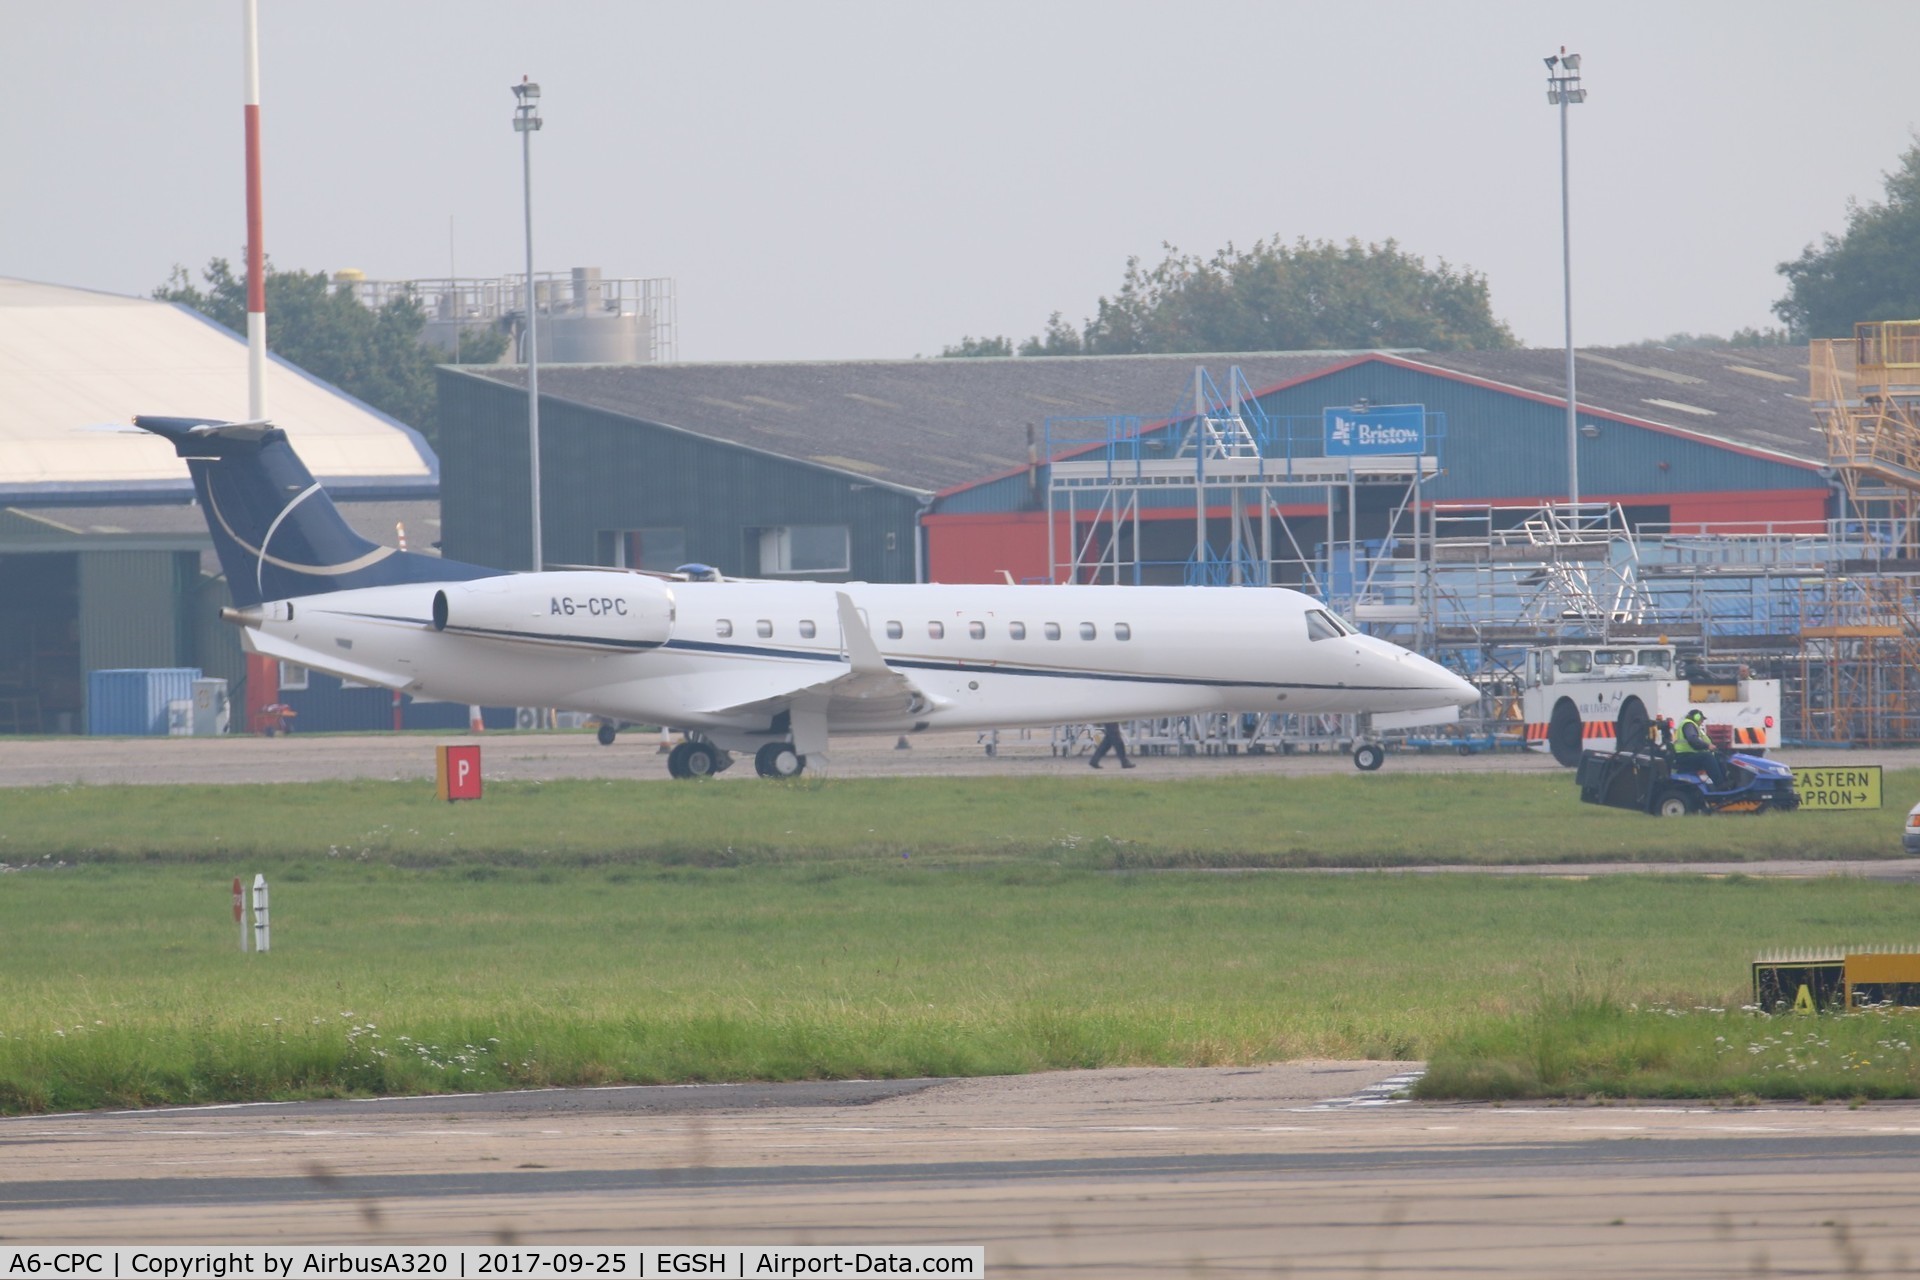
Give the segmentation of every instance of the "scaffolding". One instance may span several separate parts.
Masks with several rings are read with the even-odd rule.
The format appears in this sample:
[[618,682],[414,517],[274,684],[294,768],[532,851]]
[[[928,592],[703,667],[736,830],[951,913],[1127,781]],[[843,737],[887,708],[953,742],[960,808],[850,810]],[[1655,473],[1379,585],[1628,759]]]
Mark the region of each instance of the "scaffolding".
[[[1322,417],[1266,415],[1240,368],[1233,367],[1223,390],[1205,368],[1195,368],[1189,402],[1155,423],[1127,415],[1048,418],[1046,428],[1049,580],[1080,583],[1291,586],[1382,623],[1417,624],[1419,600],[1382,567],[1385,561],[1425,562],[1420,532],[1411,516],[1420,509],[1421,486],[1439,472],[1445,416],[1421,411],[1420,448],[1404,454],[1328,454]],[[1173,516],[1191,521],[1187,537]]]
[[[534,273],[532,294],[540,321],[540,358],[561,363],[663,363],[677,359],[677,318],[674,280],[670,278],[612,278],[589,266],[562,273]],[[513,333],[517,344],[524,329],[529,289],[525,274],[493,278],[465,277],[392,281],[363,279],[356,273],[339,273],[336,282],[372,311],[400,298],[412,298],[426,315],[421,341],[457,356],[460,345],[472,331],[499,328]],[[524,360],[524,352],[509,352],[509,359]]]
[[[1327,601],[1339,612],[1410,648],[1430,650],[1433,640],[1426,530],[1420,519],[1423,485],[1439,473],[1446,418],[1417,406],[1351,406],[1341,411],[1356,416],[1394,412],[1419,424],[1406,452],[1332,453],[1324,416],[1271,416],[1265,412],[1241,369],[1232,367],[1223,386],[1199,367],[1181,404],[1159,421],[1128,415],[1049,418],[1046,425],[1049,580],[1053,582],[1292,587]],[[1272,714],[1177,717],[1134,723],[1129,740],[1149,753],[1257,753],[1344,746],[1356,737],[1353,717]],[[1071,755],[1089,741],[1083,726],[1064,726],[1055,732],[1055,752]]]
[[1817,340],[1810,344],[1810,393],[1815,413],[1826,437],[1829,460],[1846,493],[1854,515],[1887,526],[1897,553],[1908,558],[1920,551],[1920,405],[1920,320],[1857,323],[1853,339]]
[[[1694,669],[1727,675],[1743,668],[1782,681],[1785,740],[1883,745],[1920,741],[1920,322],[1863,326],[1853,342],[1815,344],[1811,364],[1815,405],[1851,509],[1836,520],[1748,524],[1736,533],[1695,525],[1632,523],[1618,504],[1499,505],[1424,502],[1421,488],[1437,474],[1444,422],[1430,421],[1426,450],[1392,458],[1326,457],[1320,419],[1267,416],[1236,368],[1223,394],[1204,370],[1196,370],[1189,403],[1157,423],[1122,417],[1049,420],[1049,557],[1054,581],[1289,586],[1315,596],[1368,631],[1431,657],[1483,689],[1483,705],[1443,735],[1412,734],[1410,741],[1478,748],[1510,742],[1528,649],[1551,644],[1650,641],[1673,644]],[[1192,716],[1133,724],[1129,740],[1152,751],[1192,753],[1285,751],[1349,745],[1358,735],[1353,717]],[[1072,727],[1055,732],[1056,751],[1080,749]]]
[[1814,582],[1802,597],[1799,720],[1800,736],[1810,741],[1876,746],[1920,740],[1920,578],[1906,575],[1880,578],[1831,577]]

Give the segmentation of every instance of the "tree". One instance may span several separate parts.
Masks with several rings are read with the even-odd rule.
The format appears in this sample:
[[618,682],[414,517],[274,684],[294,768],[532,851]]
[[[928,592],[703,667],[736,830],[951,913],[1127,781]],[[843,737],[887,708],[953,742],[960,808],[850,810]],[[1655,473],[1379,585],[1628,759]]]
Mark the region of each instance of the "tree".
[[1299,240],[1289,246],[1276,238],[1241,251],[1231,244],[1205,260],[1164,244],[1165,259],[1150,269],[1130,257],[1118,292],[1098,300],[1096,315],[1077,331],[1055,311],[1044,332],[1020,344],[1019,355],[1174,353],[1410,347],[1434,350],[1501,348],[1516,345],[1510,330],[1492,315],[1485,276],[1470,270],[1455,270],[1443,259],[1433,269],[1389,240],[1382,244]]
[[[375,311],[363,306],[349,290],[335,289],[325,272],[281,271],[268,265],[265,279],[269,348],[291,363],[327,381],[374,408],[421,431],[431,441],[437,438],[438,416],[433,368],[445,355],[421,346],[426,315],[411,293],[394,298]],[[204,290],[193,283],[184,267],[176,266],[167,283],[153,291],[154,298],[188,306],[240,335],[246,329],[246,284],[225,258],[214,258],[203,272]],[[473,330],[462,338],[461,363],[489,363],[505,350],[505,335]]]
[[1055,311],[1050,315],[1044,335],[1031,337],[1022,343],[1019,349],[1020,356],[1043,356],[1076,355],[1085,354],[1085,343],[1081,333],[1065,322],[1061,312]]
[[944,358],[1005,357],[1015,354],[1011,340],[1005,336],[975,338],[966,336],[957,344],[944,347],[939,355]]
[[1884,176],[1885,202],[1863,205],[1851,198],[1847,205],[1847,228],[1843,237],[1825,234],[1818,246],[1809,244],[1797,259],[1779,264],[1777,270],[1788,281],[1788,293],[1772,307],[1796,339],[1851,337],[1855,322],[1920,318],[1920,138],[1902,155],[1898,170]]
[[1676,350],[1694,348],[1720,347],[1753,348],[1793,345],[1794,340],[1786,329],[1775,327],[1761,328],[1746,327],[1734,330],[1730,338],[1711,333],[1676,332],[1663,338],[1649,339],[1626,345],[1638,348]]

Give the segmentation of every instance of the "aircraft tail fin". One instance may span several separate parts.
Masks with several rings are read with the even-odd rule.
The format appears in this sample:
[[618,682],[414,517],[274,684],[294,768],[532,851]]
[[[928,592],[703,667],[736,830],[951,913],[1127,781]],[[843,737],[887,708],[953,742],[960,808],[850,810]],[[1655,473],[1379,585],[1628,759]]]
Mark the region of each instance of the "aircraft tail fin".
[[215,548],[237,606],[364,587],[497,576],[499,571],[380,546],[355,533],[294,451],[284,432],[267,422],[232,423],[206,419],[139,416],[134,425],[167,439],[187,463]]

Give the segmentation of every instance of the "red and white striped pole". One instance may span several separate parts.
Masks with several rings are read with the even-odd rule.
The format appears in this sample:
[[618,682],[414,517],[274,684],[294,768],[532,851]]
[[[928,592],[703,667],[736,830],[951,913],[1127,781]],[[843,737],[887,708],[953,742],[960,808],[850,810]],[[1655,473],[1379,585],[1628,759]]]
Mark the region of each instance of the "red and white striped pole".
[[257,0],[242,0],[245,32],[245,165],[247,220],[247,323],[250,420],[264,420],[267,415],[265,380],[267,354],[262,191],[261,187],[259,70],[257,36]]
[[237,876],[232,881],[232,907],[234,919],[239,929],[239,949],[242,954],[246,954],[248,950],[247,940],[248,928],[245,920],[243,888],[241,878]]

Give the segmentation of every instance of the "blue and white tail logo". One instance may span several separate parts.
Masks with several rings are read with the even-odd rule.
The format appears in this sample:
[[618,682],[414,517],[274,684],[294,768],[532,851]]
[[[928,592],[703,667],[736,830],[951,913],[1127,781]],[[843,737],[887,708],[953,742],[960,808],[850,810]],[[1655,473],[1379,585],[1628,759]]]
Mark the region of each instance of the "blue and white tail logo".
[[499,571],[382,547],[360,536],[348,524],[291,447],[284,432],[266,422],[230,423],[207,419],[140,416],[134,425],[168,439],[186,461],[235,604],[244,607],[262,602],[372,586],[471,579],[497,575]]

